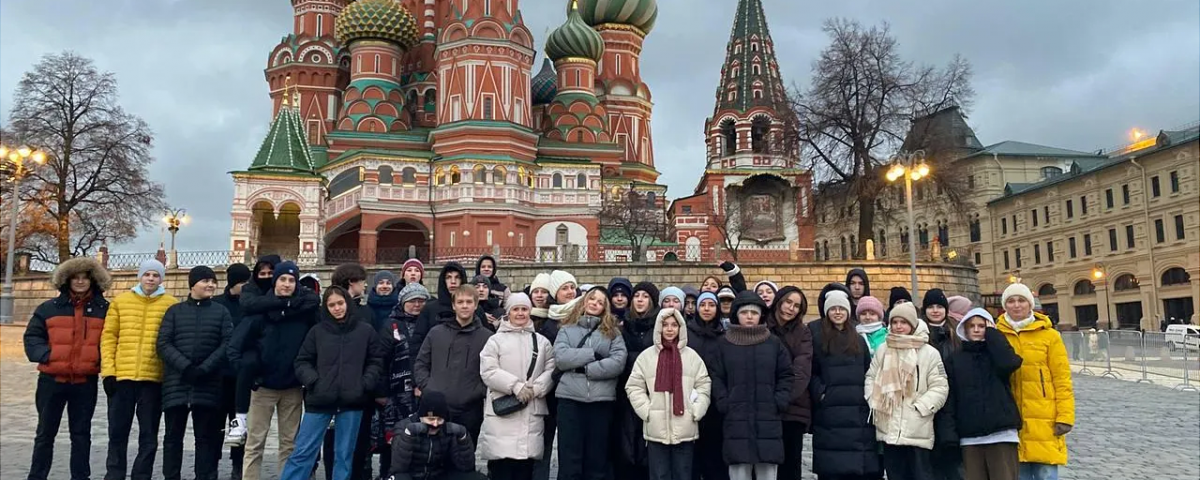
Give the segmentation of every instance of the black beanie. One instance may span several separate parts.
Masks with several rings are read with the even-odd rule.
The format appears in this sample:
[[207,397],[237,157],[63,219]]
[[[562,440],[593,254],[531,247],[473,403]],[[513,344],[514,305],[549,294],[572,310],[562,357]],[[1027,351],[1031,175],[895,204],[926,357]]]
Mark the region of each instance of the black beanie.
[[944,309],[949,310],[948,299],[941,289],[934,288],[927,291],[925,294],[921,307],[922,317],[924,317],[924,311],[928,306],[935,305],[941,305]]
[[252,275],[250,268],[244,264],[236,263],[231,265],[226,269],[227,281],[227,285],[231,287],[235,285],[249,281]]
[[450,412],[446,398],[441,392],[435,391],[424,391],[419,401],[418,417],[435,416],[441,418],[449,422]]
[[209,267],[201,265],[192,268],[189,273],[188,278],[188,283],[189,289],[193,287],[198,283],[203,280],[211,279],[215,281],[217,277],[214,271]]
[[639,291],[645,291],[651,298],[651,308],[657,308],[659,305],[660,290],[652,283],[647,281],[642,281],[634,286],[630,295],[631,299]]
[[905,287],[897,286],[890,289],[889,302],[885,309],[889,310],[900,300],[906,300],[912,303],[912,295]]

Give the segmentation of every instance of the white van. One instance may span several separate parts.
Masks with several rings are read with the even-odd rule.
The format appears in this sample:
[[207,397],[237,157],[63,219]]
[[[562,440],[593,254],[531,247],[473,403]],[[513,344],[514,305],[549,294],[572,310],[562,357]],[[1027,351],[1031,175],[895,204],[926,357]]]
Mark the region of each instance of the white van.
[[1200,326],[1181,324],[1167,325],[1165,336],[1169,349],[1173,351],[1183,347],[1193,350],[1200,349]]

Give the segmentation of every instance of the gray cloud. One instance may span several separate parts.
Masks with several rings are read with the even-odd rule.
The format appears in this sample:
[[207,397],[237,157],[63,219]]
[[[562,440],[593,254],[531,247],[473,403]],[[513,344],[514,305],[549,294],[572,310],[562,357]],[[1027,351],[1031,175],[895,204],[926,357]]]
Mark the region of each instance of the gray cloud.
[[[977,96],[970,120],[984,144],[1014,139],[1088,151],[1121,143],[1132,126],[1155,130],[1195,121],[1200,115],[1200,4],[1190,0],[1158,0],[1149,9],[1114,0],[1012,1],[981,4],[950,0],[825,2],[818,4],[788,0],[763,0],[785,82],[803,87],[809,80],[812,62],[827,42],[820,24],[829,17],[850,17],[868,25],[889,22],[906,59],[940,65],[959,52],[974,64]],[[292,28],[291,4],[281,0],[108,0],[69,0],[56,2],[6,1],[0,4],[0,113],[6,120],[13,90],[22,75],[44,54],[70,49],[95,59],[100,68],[117,73],[125,108],[146,118],[156,132],[154,178],[165,183],[171,205],[189,209],[196,221],[179,235],[180,250],[227,250],[232,182],[226,172],[248,166],[271,120],[263,72],[270,49]],[[644,48],[641,72],[653,91],[656,164],[673,197],[692,193],[704,166],[703,122],[712,112],[717,79],[737,2],[730,0],[659,0],[659,19]],[[524,0],[521,4],[527,25],[540,41],[564,20],[560,0]],[[152,251],[160,240],[157,227],[120,251]]]

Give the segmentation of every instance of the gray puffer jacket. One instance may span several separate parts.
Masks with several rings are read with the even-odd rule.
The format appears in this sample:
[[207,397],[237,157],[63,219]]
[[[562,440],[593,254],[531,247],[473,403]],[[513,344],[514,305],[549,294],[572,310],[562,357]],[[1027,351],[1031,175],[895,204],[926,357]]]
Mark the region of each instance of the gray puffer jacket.
[[561,328],[554,344],[554,354],[557,369],[564,372],[555,393],[556,398],[588,403],[615,400],[618,380],[625,366],[627,354],[625,343],[614,331],[614,337],[610,338],[598,329],[589,336],[580,348],[576,348],[588,333],[600,323],[600,318],[584,314],[577,323]]

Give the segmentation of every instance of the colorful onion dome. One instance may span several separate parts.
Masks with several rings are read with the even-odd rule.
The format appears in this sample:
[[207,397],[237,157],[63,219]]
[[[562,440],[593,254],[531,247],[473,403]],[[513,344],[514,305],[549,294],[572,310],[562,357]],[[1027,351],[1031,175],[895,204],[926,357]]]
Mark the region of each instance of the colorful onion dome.
[[531,81],[531,89],[533,105],[541,105],[550,103],[557,94],[557,74],[554,69],[551,61],[548,58],[544,60],[542,67],[539,72]]
[[578,0],[578,7],[583,19],[588,25],[595,26],[603,24],[620,24],[635,27],[643,33],[648,34],[654,26],[658,11],[656,0]]
[[551,33],[547,39],[545,50],[550,59],[556,61],[569,57],[585,58],[597,61],[601,59],[604,49],[604,43],[600,35],[584,22],[576,6],[577,0],[572,2],[572,7],[569,11],[567,21],[561,26]]
[[374,39],[395,42],[405,49],[417,43],[418,39],[417,19],[396,0],[356,0],[343,10],[335,21],[335,35],[338,41],[347,44],[355,40]]

